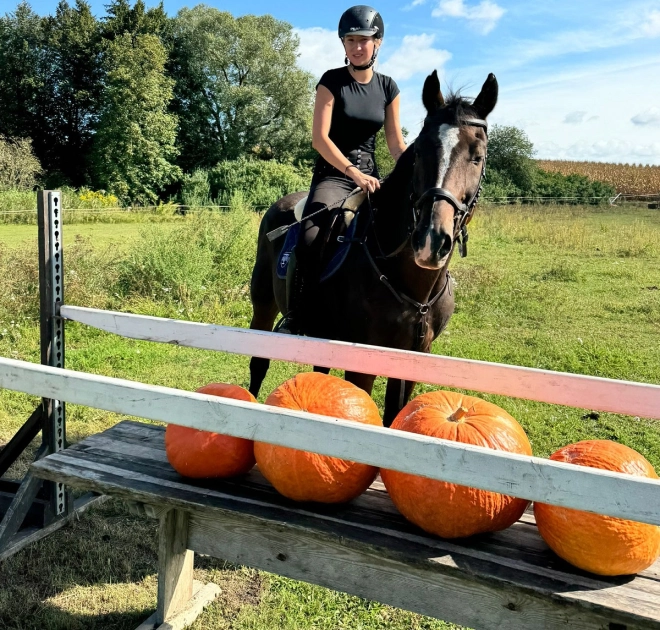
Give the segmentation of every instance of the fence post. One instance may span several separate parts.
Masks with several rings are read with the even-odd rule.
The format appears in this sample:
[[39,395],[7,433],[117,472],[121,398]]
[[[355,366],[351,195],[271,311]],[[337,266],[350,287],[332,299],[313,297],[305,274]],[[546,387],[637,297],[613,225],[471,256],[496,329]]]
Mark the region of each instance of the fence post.
[[[38,196],[39,279],[40,300],[41,364],[53,367],[63,368],[65,355],[64,322],[59,316],[59,309],[63,302],[63,292],[62,204],[60,191],[39,191]],[[66,438],[65,403],[57,400],[44,399],[43,403],[46,415],[42,436],[46,454],[55,453],[67,447]],[[72,509],[73,498],[71,492],[63,484],[48,482],[52,485],[49,492],[52,517],[56,519],[67,516]]]

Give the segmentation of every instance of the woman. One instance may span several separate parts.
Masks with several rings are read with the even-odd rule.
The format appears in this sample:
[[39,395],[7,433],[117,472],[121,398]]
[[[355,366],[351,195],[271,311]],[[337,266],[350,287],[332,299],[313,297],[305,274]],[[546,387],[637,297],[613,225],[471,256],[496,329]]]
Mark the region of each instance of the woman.
[[[384,126],[387,145],[392,156],[396,161],[406,148],[399,123],[399,90],[393,79],[372,70],[384,33],[383,21],[379,13],[369,6],[360,5],[349,8],[341,17],[337,31],[345,50],[345,66],[327,71],[317,85],[312,134],[312,145],[320,154],[315,166],[309,194],[303,213],[303,218],[345,197],[357,187],[371,194],[380,188],[378,172],[374,159],[376,133]],[[332,214],[328,211],[320,213],[304,222],[294,252],[290,259],[287,277],[287,314],[274,329],[278,332],[300,334],[304,307],[312,299],[320,277],[322,236]]]

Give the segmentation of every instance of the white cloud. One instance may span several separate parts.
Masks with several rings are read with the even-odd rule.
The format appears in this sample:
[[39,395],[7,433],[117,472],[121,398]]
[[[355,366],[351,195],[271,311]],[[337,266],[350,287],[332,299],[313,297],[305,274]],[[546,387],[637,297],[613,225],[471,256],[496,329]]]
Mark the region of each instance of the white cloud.
[[[616,63],[594,62],[534,79],[524,83],[500,82],[500,100],[490,119],[490,123],[509,124],[523,127],[537,150],[539,159],[566,159],[637,163],[660,164],[660,134],[657,126],[631,124],[631,118],[640,110],[639,93],[643,85],[645,103],[660,103],[660,82],[649,81],[649,76],[655,76],[660,68],[660,57],[652,57],[632,62],[626,59]],[[572,111],[589,112],[583,124],[563,124],[565,114]],[[598,116],[597,122],[588,124],[591,116]],[[660,111],[657,107],[649,113],[660,116]],[[523,123],[532,119],[539,121],[536,125]],[[612,91],[612,85],[616,85],[616,97]]]
[[500,19],[505,14],[505,9],[490,0],[482,0],[477,6],[467,6],[464,0],[440,0],[437,6],[432,12],[433,17],[445,17],[465,18],[479,33],[486,34],[492,30]]
[[572,124],[576,124],[581,123],[585,121],[587,116],[587,111],[573,111],[566,115],[563,121],[565,123]]
[[427,0],[413,0],[413,2],[407,5],[402,8],[403,11],[408,11],[418,6],[425,4]]
[[318,78],[328,69],[343,65],[344,53],[342,45],[336,31],[319,27],[293,29],[300,40],[298,64],[301,68],[307,70]]
[[593,142],[583,141],[567,145],[562,145],[551,141],[538,143],[535,147],[537,152],[535,156],[539,159],[562,159],[582,161],[594,161],[620,163],[637,163],[656,164],[660,163],[660,142],[648,143],[637,143],[616,139],[602,140]]
[[645,111],[638,114],[631,118],[631,122],[636,125],[640,126],[653,125],[660,125],[660,109],[656,107],[651,107]]
[[451,54],[445,50],[433,48],[435,35],[422,34],[418,35],[408,35],[403,38],[401,45],[386,58],[382,65],[382,72],[392,77],[397,81],[403,81],[419,73],[429,73],[435,69],[441,69],[447,61],[451,58]]
[[660,36],[660,10],[653,10],[649,14],[641,25],[641,31],[645,36],[650,37],[656,37]]

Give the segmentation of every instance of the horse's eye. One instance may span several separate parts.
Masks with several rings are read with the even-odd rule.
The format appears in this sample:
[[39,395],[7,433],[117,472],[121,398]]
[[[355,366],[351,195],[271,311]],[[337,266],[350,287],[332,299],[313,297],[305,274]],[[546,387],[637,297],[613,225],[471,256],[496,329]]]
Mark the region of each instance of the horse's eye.
[[477,165],[482,163],[481,162],[483,161],[483,157],[481,156],[475,156],[470,160],[471,162],[472,163]]

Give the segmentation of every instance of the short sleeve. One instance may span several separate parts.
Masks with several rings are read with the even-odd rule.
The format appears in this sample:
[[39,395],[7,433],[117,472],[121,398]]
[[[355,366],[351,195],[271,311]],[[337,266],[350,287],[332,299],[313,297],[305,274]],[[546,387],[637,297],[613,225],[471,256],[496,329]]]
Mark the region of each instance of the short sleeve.
[[389,106],[396,97],[400,92],[400,91],[396,83],[391,77],[387,77],[385,88],[386,102],[386,106]]
[[335,74],[332,70],[327,70],[321,77],[319,81],[316,86],[317,90],[319,85],[322,85],[328,89],[333,95],[336,99],[338,96],[338,83]]

